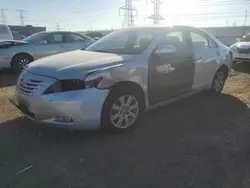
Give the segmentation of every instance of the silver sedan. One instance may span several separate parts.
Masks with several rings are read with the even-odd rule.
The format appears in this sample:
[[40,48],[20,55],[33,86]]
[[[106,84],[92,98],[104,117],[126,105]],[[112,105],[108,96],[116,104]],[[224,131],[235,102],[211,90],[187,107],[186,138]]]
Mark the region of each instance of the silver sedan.
[[85,35],[81,35],[77,33],[69,32],[40,32],[30,36],[26,38],[22,41],[10,40],[0,41],[0,68],[12,68],[14,72],[20,73],[24,67],[28,64],[33,61],[47,56],[78,49],[83,49],[95,41],[93,39]]
[[197,28],[184,26],[168,27],[167,28],[149,27],[129,28],[116,31],[102,38],[91,45],[85,50],[78,50],[41,59],[29,64],[26,70],[19,77],[16,89],[16,98],[10,101],[22,111],[25,116],[35,121],[54,126],[76,129],[96,129],[101,128],[114,131],[123,131],[134,127],[144,111],[187,97],[195,93],[206,90],[217,94],[221,92],[232,66],[232,56],[228,48],[215,38],[203,30]]

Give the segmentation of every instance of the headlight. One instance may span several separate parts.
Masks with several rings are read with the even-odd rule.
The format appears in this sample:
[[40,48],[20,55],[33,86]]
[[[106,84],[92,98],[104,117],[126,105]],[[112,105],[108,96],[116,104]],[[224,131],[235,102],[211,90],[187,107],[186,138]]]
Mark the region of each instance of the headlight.
[[98,87],[98,85],[100,81],[102,78],[97,78],[97,79],[86,81],[79,79],[62,80],[58,81],[53,84],[48,88],[45,90],[44,94],[49,94],[63,92],[78,90],[86,89],[91,88]]
[[232,46],[231,48],[230,46],[230,50],[233,52],[236,52],[237,51],[236,46]]

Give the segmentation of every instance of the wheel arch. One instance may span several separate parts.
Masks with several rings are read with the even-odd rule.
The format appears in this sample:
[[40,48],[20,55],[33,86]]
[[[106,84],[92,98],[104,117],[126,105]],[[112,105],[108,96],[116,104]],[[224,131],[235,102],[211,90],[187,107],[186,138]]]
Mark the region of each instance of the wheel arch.
[[229,69],[230,70],[228,66],[229,65],[223,64],[218,68],[217,72],[219,70],[224,70],[222,71],[226,73],[226,75],[227,77],[229,73]]
[[138,97],[139,95],[139,99],[142,104],[143,109],[145,109],[146,103],[146,98],[145,93],[143,89],[138,83],[131,81],[120,81],[122,82],[118,82],[113,85],[110,89],[109,95],[111,95],[113,91],[114,92],[125,90],[129,90],[133,93],[135,93]]
[[34,61],[34,57],[30,54],[27,52],[21,52],[16,54],[12,57],[11,62],[11,67],[13,62],[13,61],[15,57],[20,56],[29,56],[27,57],[31,58],[32,61]]

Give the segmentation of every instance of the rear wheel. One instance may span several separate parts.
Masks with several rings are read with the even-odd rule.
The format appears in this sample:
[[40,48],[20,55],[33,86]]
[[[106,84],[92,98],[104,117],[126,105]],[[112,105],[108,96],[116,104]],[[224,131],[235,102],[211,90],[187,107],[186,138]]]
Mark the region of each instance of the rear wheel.
[[140,101],[140,97],[135,94],[132,92],[124,91],[124,92],[115,90],[117,91],[112,92],[105,102],[103,109],[102,116],[102,128],[109,131],[122,132],[126,130],[132,129],[137,124],[143,108],[142,107],[142,102]]
[[211,90],[212,91],[215,93],[221,93],[221,92],[223,88],[228,75],[228,71],[227,69],[222,67],[222,68],[219,69],[216,73],[214,77],[212,85]]
[[12,60],[11,65],[12,70],[16,73],[18,73],[18,74],[22,72],[22,71],[26,65],[33,61],[33,60],[30,56],[26,55],[19,55],[15,56]]

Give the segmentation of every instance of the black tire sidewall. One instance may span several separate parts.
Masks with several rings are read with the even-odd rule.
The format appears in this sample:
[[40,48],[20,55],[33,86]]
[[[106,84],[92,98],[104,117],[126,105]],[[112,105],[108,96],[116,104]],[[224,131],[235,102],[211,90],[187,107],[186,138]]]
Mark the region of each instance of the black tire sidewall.
[[[105,101],[103,106],[101,118],[101,129],[105,131],[112,132],[125,132],[133,130],[136,126],[140,120],[142,112],[143,112],[143,102],[144,101],[140,100],[140,97],[133,93],[128,91],[117,91],[117,90],[111,92]],[[113,125],[110,119],[110,114],[111,108],[114,102],[119,98],[125,95],[130,95],[135,97],[139,104],[139,112],[137,118],[134,123],[130,126],[126,128],[118,128]]]

